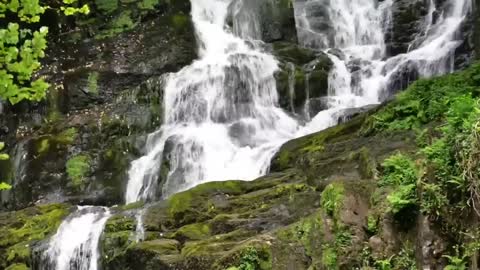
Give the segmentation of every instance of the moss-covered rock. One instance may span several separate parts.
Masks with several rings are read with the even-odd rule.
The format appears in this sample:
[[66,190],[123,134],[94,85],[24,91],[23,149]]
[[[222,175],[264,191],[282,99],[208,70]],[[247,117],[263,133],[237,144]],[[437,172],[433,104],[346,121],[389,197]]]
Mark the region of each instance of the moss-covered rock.
[[[333,63],[325,53],[321,52],[316,52],[292,43],[282,42],[275,42],[272,46],[272,52],[280,61],[280,70],[275,74],[277,89],[279,96],[279,102],[281,107],[288,111],[296,113],[302,112],[307,100],[328,96],[328,81],[329,73],[333,65]],[[316,114],[319,110],[311,111],[312,115]]]
[[31,252],[33,247],[37,242],[42,240],[55,233],[56,230],[62,221],[70,212],[70,206],[63,204],[50,204],[27,208],[23,210],[15,212],[8,212],[0,213],[0,225],[3,229],[0,233],[0,268],[5,269],[27,269],[32,266]]

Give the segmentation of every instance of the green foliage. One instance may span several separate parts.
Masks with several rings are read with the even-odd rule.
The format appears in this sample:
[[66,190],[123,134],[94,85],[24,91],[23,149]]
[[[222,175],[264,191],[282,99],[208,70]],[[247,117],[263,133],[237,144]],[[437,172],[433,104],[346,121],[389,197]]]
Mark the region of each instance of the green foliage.
[[158,6],[159,0],[143,0],[137,4],[140,9],[150,10],[154,9],[157,4]]
[[342,184],[340,183],[335,183],[337,182],[329,184],[322,193],[321,198],[321,205],[328,215],[332,216],[332,217],[337,214],[341,207],[343,203],[344,193],[344,188]]
[[443,191],[441,186],[437,184],[426,183],[422,183],[422,193],[421,208],[423,212],[428,213],[432,213],[438,215],[440,214],[439,210],[443,207],[448,204],[448,200]]
[[[8,190],[12,188],[12,186],[6,183],[2,182],[0,182],[0,191],[3,190]],[[0,153],[0,161],[3,160],[7,160],[9,159],[9,155],[4,153]],[[4,149],[5,145],[3,142],[0,142],[0,151],[2,151]]]
[[259,256],[258,252],[255,248],[251,247],[250,247],[243,251],[241,256],[239,265],[227,268],[227,270],[260,270],[261,268],[261,260]]
[[337,253],[334,247],[331,246],[327,244],[323,246],[322,251],[322,264],[329,270],[334,270],[338,268],[337,263]]
[[77,188],[81,188],[84,184],[85,178],[90,169],[90,157],[87,155],[78,155],[74,157],[73,157],[67,161],[66,166],[66,171],[68,175],[72,181],[73,186]]
[[387,200],[389,204],[389,210],[394,214],[400,213],[403,210],[416,205],[417,201],[416,190],[416,184],[409,184],[407,185],[401,185],[396,188],[392,193],[387,196]]
[[367,231],[372,234],[376,234],[378,231],[378,224],[379,222],[378,217],[377,217],[373,215],[369,215],[367,219]]
[[393,269],[404,270],[416,270],[415,251],[413,246],[408,242],[407,242],[403,248],[401,250],[393,259]]
[[112,12],[115,11],[118,7],[118,0],[95,0],[95,3],[98,9],[107,14]]
[[383,169],[383,175],[381,185],[394,185],[392,186],[411,184],[415,184],[417,180],[417,176],[418,170],[413,160],[403,154],[400,153],[393,155],[383,161],[382,165]]
[[93,72],[89,74],[87,88],[88,88],[88,92],[94,94],[98,94],[98,79],[99,73],[97,72]]
[[388,157],[382,164],[383,170],[383,176],[380,185],[393,187],[393,192],[387,196],[387,201],[389,205],[389,209],[392,213],[396,214],[403,210],[416,205],[418,200],[416,194],[418,169],[412,159],[400,153]]
[[389,270],[393,269],[392,265],[392,261],[393,255],[392,257],[385,259],[375,261],[375,267],[376,265],[379,270]]
[[448,108],[455,97],[473,93],[478,97],[479,91],[476,85],[479,85],[480,77],[480,63],[476,63],[464,71],[435,78],[427,79],[421,79],[412,84],[408,89],[397,96],[396,100],[388,105],[368,119],[362,128],[363,134],[369,134],[374,132],[398,130],[405,130],[417,128],[427,123],[438,120],[443,118],[446,112],[445,108]]
[[[36,78],[35,74],[41,67],[40,59],[44,58],[47,45],[46,37],[48,33],[48,28],[44,26],[37,26],[42,15],[48,7],[43,5],[37,0],[8,0],[0,3],[0,18],[8,17],[13,18],[4,29],[0,27],[0,98],[15,104],[23,100],[38,101],[44,98],[49,85],[41,78]],[[63,0],[64,5],[59,8],[66,16],[78,13],[89,14],[89,9],[87,4],[79,8],[72,6],[77,0]]]
[[137,23],[132,19],[130,11],[123,11],[123,12],[117,15],[111,22],[106,30],[100,32],[95,38],[100,39],[111,37],[129,30],[133,29],[136,25]]
[[452,256],[448,255],[444,255],[443,257],[444,257],[448,260],[448,264],[445,268],[445,270],[468,270],[467,263],[468,256],[465,254],[461,256],[457,246],[456,250],[456,254]]

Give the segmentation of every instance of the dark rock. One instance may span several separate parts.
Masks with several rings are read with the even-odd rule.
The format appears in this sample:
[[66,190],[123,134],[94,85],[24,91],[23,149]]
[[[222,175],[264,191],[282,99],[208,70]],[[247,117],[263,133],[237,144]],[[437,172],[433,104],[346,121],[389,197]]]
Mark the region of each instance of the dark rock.
[[273,53],[280,61],[280,69],[275,75],[280,107],[293,113],[300,113],[308,98],[315,98],[327,96],[328,92],[328,79],[330,70],[333,66],[332,62],[326,54],[322,52],[317,52],[288,43],[273,43]]
[[429,1],[421,0],[394,0],[392,8],[392,16],[391,29],[388,29],[386,37],[387,53],[388,56],[393,56],[407,52],[407,50],[412,41],[424,30],[423,27],[424,17],[428,12],[428,5]]
[[[280,0],[276,1],[270,0],[253,0],[239,1],[235,0],[230,6],[231,21],[234,29],[240,36],[249,37],[262,40],[268,43],[276,41],[283,41],[295,43],[297,42],[297,36],[293,6],[289,0]],[[250,22],[247,26],[243,25],[237,25],[241,22]]]

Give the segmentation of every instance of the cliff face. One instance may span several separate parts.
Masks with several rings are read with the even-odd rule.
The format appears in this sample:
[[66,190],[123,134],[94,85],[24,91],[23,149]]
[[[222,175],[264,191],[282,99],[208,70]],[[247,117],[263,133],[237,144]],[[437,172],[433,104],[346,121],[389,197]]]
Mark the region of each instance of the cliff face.
[[[146,207],[144,221],[146,241],[138,243],[132,240],[136,230],[135,213],[140,204],[114,208],[115,215],[108,221],[101,239],[102,265],[105,269],[343,269],[378,267],[388,263],[395,269],[409,269],[415,264],[432,269],[450,263],[444,255],[455,255],[454,246],[467,240],[460,233],[474,233],[442,215],[458,209],[451,206],[456,197],[435,213],[423,211],[422,206],[429,201],[420,196],[398,215],[386,203],[395,186],[380,184],[388,169],[383,161],[399,153],[421,163],[422,144],[415,139],[420,135],[412,128],[428,130],[430,140],[437,138],[444,114],[429,118],[418,114],[410,117],[425,119],[407,128],[378,128],[376,119],[392,113],[388,121],[404,118],[412,109],[396,101],[367,113],[353,109],[339,126],[286,143],[274,157],[269,174],[251,182],[232,181],[207,183]],[[189,1],[129,1],[95,0],[91,6],[93,13],[87,17],[78,17],[55,29],[42,74],[52,85],[47,100],[39,104],[5,105],[0,116],[0,141],[5,141],[12,160],[0,162],[0,179],[7,179],[14,189],[1,192],[0,226],[5,229],[0,234],[0,269],[27,269],[35,267],[35,250],[54,231],[73,205],[123,205],[128,170],[131,161],[143,155],[146,136],[163,124],[163,86],[165,74],[179,70],[197,58],[197,48]],[[253,15],[261,18],[261,37],[266,49],[278,58],[280,69],[276,75],[280,106],[293,114],[302,114],[308,97],[312,101],[309,114],[313,115],[326,108],[322,100],[328,93],[328,75],[333,63],[324,53],[301,47],[297,43],[293,10],[290,1],[245,1],[246,6],[230,16],[231,26],[235,30],[235,16]],[[387,39],[390,56],[405,52],[422,15],[426,12],[426,1],[410,1],[396,0],[394,5],[391,35]],[[423,82],[433,91],[443,87],[465,88],[464,94],[478,98],[478,65],[463,73]],[[464,43],[455,54],[458,69],[467,66],[478,53],[478,17],[473,16],[464,26]],[[418,77],[408,71],[399,75],[399,90]],[[472,212],[459,212],[467,220],[475,222]],[[328,29],[328,22],[322,21],[316,26]],[[422,195],[422,185],[414,191]],[[59,22],[49,22],[53,29]],[[321,8],[310,10],[319,13]]]

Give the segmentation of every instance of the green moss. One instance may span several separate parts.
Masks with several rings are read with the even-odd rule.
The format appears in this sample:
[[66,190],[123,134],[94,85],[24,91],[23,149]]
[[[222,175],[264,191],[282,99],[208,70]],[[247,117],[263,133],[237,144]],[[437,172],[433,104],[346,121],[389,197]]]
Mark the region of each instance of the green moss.
[[103,232],[101,239],[101,245],[102,255],[105,261],[109,262],[113,260],[117,257],[123,255],[128,249],[134,245],[134,242],[132,238],[132,231],[117,231],[113,232],[111,231],[109,232]]
[[324,229],[323,218],[320,213],[316,213],[309,217],[304,218],[297,222],[285,228],[281,229],[276,232],[276,236],[282,241],[289,244],[292,243],[298,243],[302,245],[305,249],[305,253],[315,262],[319,260],[320,256],[321,247],[324,240]]
[[159,0],[143,0],[139,2],[138,3],[138,7],[141,9],[147,10],[151,10],[155,9],[155,6],[159,4]]
[[151,251],[162,255],[168,255],[179,254],[179,242],[178,242],[174,240],[165,239],[161,239],[159,240],[145,241],[140,243],[135,246],[135,248],[140,249]]
[[38,148],[37,153],[40,155],[47,153],[50,148],[50,143],[49,138],[44,138],[40,140],[38,144]]
[[77,188],[81,188],[84,186],[85,182],[85,178],[90,169],[90,157],[87,155],[78,155],[69,159],[66,164],[66,171],[68,175],[71,180],[74,187]]
[[95,36],[96,39],[102,39],[112,37],[119,34],[132,29],[138,24],[132,19],[131,15],[131,11],[127,10],[128,11],[124,11],[116,16],[107,27],[107,29],[102,31]]
[[185,243],[181,252],[183,256],[190,257],[200,257],[213,254],[214,253],[223,253],[231,250],[240,242],[245,240],[254,235],[254,232],[243,230],[245,229],[240,229],[224,234],[219,234],[204,240],[194,241],[190,241]]
[[108,233],[108,232],[129,231],[135,231],[136,225],[136,220],[133,218],[121,215],[115,215],[111,217],[110,217],[107,222],[106,222],[104,231]]
[[33,217],[24,212],[20,212],[17,217],[18,221],[23,223],[21,227],[12,229],[9,232],[9,237],[1,240],[0,245],[5,241],[8,243],[18,243],[24,241],[40,240],[57,228],[60,224],[62,220],[68,213],[66,205],[58,204],[53,204],[51,205],[45,205],[37,208],[33,212]]
[[183,29],[188,26],[190,18],[189,16],[181,14],[174,14],[176,15],[172,16],[172,25],[173,25],[175,29],[179,30]]
[[244,182],[240,181],[226,181],[224,182],[211,182],[200,185],[190,190],[176,194],[169,198],[168,202],[169,208],[168,212],[171,219],[173,219],[176,224],[181,225],[202,221],[207,217],[212,217],[216,215],[215,210],[209,202],[210,196],[218,192],[225,194],[238,195],[242,193],[244,189]]
[[29,208],[15,212],[7,213],[3,213],[0,217],[0,221],[2,225],[2,229],[0,232],[0,248],[6,252],[0,252],[0,268],[3,269],[12,263],[19,263],[14,267],[22,267],[22,263],[30,264],[30,251],[32,244],[36,241],[42,240],[54,233],[64,218],[69,212],[69,206],[62,204],[53,204],[49,205],[45,205]]
[[376,173],[376,163],[375,159],[371,156],[370,152],[367,147],[363,147],[357,152],[356,152],[353,158],[356,160],[359,166],[359,172],[363,179],[372,179],[375,177]]
[[139,202],[136,202],[125,205],[119,207],[120,210],[125,211],[137,209],[142,208],[145,204],[145,202],[141,201],[137,201]]
[[7,249],[7,263],[10,263],[20,261],[28,261],[30,258],[30,245],[27,243],[24,242],[17,244]]
[[205,239],[211,236],[211,230],[209,225],[208,224],[200,223],[195,223],[197,224],[192,224],[184,226],[177,230],[174,235],[174,238],[180,239],[199,240]]
[[281,59],[287,62],[293,63],[297,65],[303,65],[315,59],[316,55],[314,51],[301,47],[295,44],[284,42],[274,42],[273,45],[274,54]]
[[118,8],[118,1],[116,0],[95,0],[95,3],[98,9],[104,13],[108,14],[113,12],[114,11]]
[[89,74],[87,82],[87,86],[88,92],[94,94],[94,95],[98,95],[98,81],[99,73],[95,71],[90,73]]
[[74,142],[78,135],[78,132],[76,128],[72,127],[71,127],[59,133],[55,138],[59,143],[66,144],[71,144]]
[[11,265],[4,270],[29,270],[30,268],[25,264],[14,264],[12,265]]
[[283,171],[289,168],[295,167],[295,162],[301,158],[302,160],[309,159],[304,156],[314,155],[322,151],[324,146],[331,141],[340,140],[344,137],[354,137],[357,131],[364,121],[365,115],[354,118],[350,121],[328,129],[324,130],[323,131],[290,141],[283,145],[272,161],[271,168],[271,172],[279,171]]

